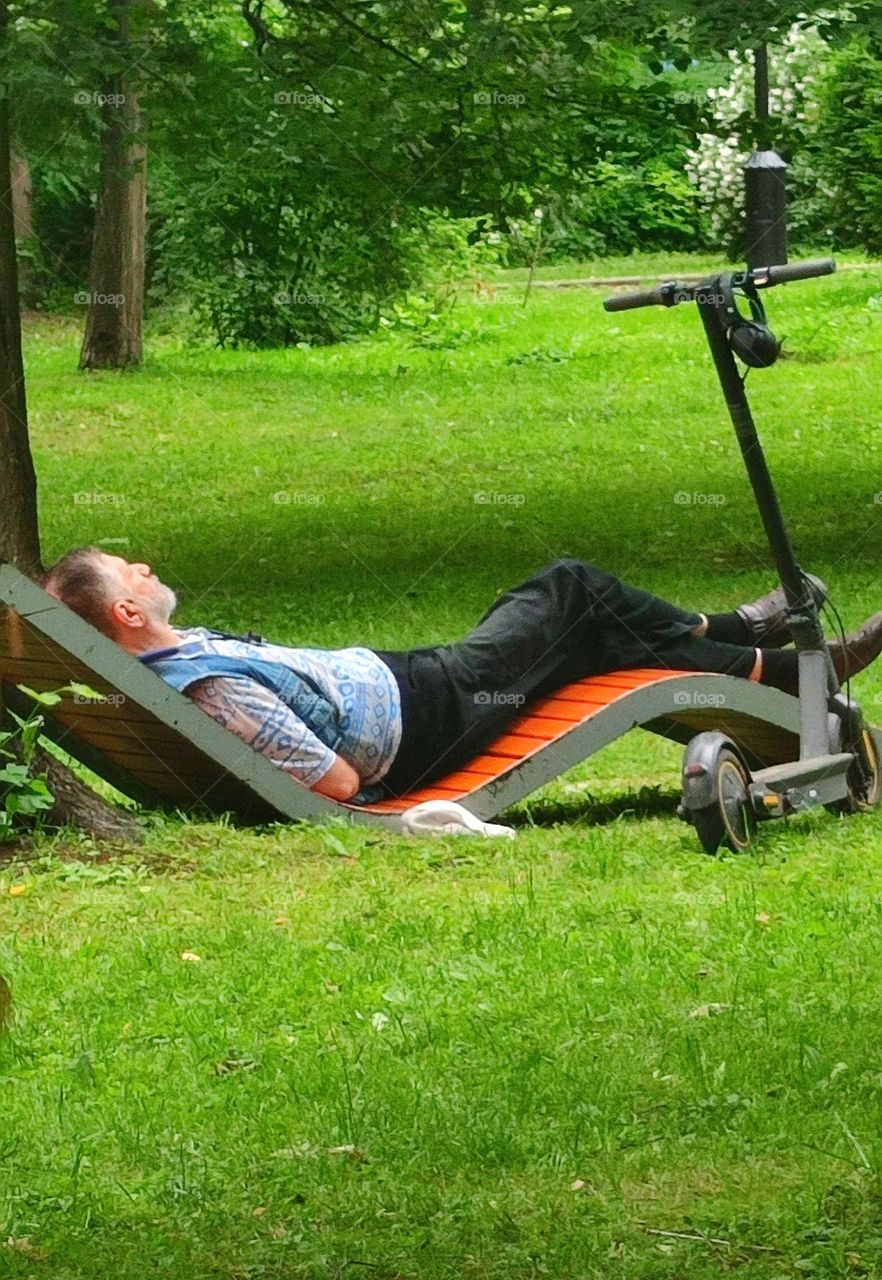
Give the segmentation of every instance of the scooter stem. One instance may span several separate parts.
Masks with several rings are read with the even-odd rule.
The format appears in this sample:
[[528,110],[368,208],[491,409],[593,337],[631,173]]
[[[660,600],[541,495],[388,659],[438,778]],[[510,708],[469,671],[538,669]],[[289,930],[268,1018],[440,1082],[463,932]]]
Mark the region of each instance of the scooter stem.
[[696,299],[708,343],[770,548],[788,604],[789,620],[797,649],[819,651],[826,656],[827,684],[830,695],[838,692],[839,684],[829,653],[810,586],[799,568],[747,398],[744,385],[719,317],[716,303],[724,277],[718,276],[704,281]]

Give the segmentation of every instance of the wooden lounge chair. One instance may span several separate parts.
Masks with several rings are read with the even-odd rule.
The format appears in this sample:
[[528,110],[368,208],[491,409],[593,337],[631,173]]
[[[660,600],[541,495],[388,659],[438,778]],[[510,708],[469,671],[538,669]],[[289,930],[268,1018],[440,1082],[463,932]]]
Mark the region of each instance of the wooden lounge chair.
[[319,821],[343,815],[353,821],[398,828],[402,811],[426,799],[455,799],[481,819],[489,819],[637,726],[684,743],[702,729],[717,728],[735,739],[755,768],[798,758],[799,708],[796,698],[736,677],[662,670],[629,670],[578,681],[531,705],[487,751],[459,771],[402,798],[365,806],[343,805],[318,795],[287,775],[12,566],[0,564],[0,700],[20,714],[34,705],[16,686],[45,691],[79,681],[103,696],[103,702],[68,695],[47,714],[46,735],[125,794],[147,805],[232,814],[253,822],[305,819]]

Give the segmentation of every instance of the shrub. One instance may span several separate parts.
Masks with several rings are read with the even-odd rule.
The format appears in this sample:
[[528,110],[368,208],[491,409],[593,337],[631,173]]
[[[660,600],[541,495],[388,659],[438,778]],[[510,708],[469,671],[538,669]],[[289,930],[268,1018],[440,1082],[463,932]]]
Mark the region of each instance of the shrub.
[[543,257],[580,259],[636,251],[692,249],[703,239],[700,195],[688,179],[683,167],[665,159],[653,159],[637,166],[606,160],[599,162],[586,176],[582,188],[563,205],[551,203]]
[[829,218],[837,239],[842,245],[862,247],[873,253],[882,252],[882,57],[878,48],[860,42],[835,54],[821,87],[816,162],[834,192]]
[[[52,807],[54,799],[47,786],[45,777],[34,773],[33,765],[44,720],[36,706],[27,717],[22,718],[9,711],[7,715],[14,727],[0,732],[0,843],[8,843],[18,838],[23,828],[39,818],[41,813]],[[44,704],[49,704],[59,695],[35,694],[21,686],[22,690]]]

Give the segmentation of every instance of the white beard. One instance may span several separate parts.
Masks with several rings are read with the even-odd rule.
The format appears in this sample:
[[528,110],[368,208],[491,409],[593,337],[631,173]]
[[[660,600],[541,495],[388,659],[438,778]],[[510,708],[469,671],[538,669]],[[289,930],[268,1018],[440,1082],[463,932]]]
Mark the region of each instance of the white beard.
[[167,625],[177,605],[177,598],[175,593],[170,587],[160,583],[162,594],[161,600],[151,601],[151,613],[156,622]]

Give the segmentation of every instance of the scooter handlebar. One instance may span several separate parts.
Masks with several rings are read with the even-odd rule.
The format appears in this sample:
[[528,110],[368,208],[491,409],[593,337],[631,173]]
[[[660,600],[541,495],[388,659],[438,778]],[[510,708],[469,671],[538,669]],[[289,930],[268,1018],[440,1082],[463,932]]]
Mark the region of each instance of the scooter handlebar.
[[655,305],[670,305],[666,300],[664,286],[652,290],[625,294],[610,297],[604,300],[603,307],[608,312],[615,312]]
[[[714,283],[717,278],[711,277],[700,284],[684,283],[667,280],[655,289],[613,296],[604,300],[603,306],[606,312],[616,312],[656,305],[670,307],[682,302],[693,301],[698,292]],[[746,275],[756,288],[764,288],[792,281],[817,277],[836,273],[836,264],[834,259],[825,259],[755,268]]]
[[754,283],[759,287],[776,285],[782,283],[832,274],[836,272],[836,264],[833,259],[828,258],[752,269],[750,273]]

